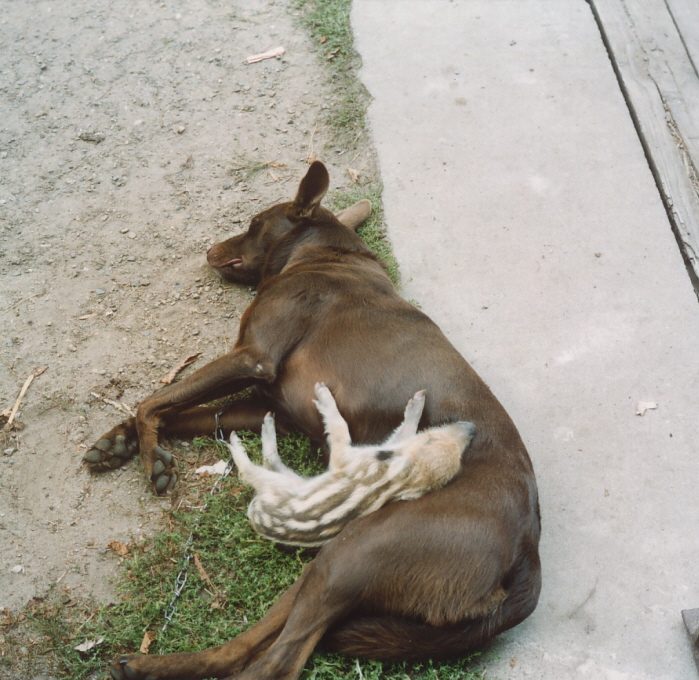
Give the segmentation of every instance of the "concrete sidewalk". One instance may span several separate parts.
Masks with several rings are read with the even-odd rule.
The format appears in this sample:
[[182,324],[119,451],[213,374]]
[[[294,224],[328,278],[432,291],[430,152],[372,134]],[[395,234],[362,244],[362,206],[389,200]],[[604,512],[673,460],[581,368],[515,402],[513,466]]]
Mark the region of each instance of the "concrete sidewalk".
[[[582,0],[454,0],[354,0],[352,20],[364,66],[361,75],[373,97],[369,118],[379,156],[388,228],[402,269],[404,295],[420,302],[495,391],[518,425],[537,469],[542,505],[544,587],[539,607],[529,620],[500,638],[486,665],[488,678],[688,679],[697,676],[679,610],[699,606],[699,449],[697,439],[699,388],[699,308],[659,197],[588,5]],[[658,408],[636,416],[638,401],[657,401]]]

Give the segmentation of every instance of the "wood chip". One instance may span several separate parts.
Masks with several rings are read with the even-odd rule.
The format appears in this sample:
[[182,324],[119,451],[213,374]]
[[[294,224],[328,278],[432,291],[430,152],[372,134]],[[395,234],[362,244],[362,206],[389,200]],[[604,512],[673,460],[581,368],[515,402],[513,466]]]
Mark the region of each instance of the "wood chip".
[[104,637],[100,637],[93,640],[86,640],[82,643],[74,647],[73,649],[81,653],[86,653],[90,651],[96,647],[104,642]]
[[179,372],[180,372],[185,368],[196,361],[201,355],[200,351],[199,353],[191,354],[186,356],[177,363],[164,377],[160,379],[160,382],[167,385],[171,384],[175,379]]
[[269,59],[282,56],[285,52],[285,48],[283,46],[279,46],[269,50],[265,52],[249,56],[245,59],[244,63],[248,65]]

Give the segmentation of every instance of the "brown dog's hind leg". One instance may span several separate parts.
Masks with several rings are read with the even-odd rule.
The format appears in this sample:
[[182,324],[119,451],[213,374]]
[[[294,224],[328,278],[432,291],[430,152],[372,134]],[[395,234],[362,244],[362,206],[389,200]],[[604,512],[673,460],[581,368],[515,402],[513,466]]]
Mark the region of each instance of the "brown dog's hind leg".
[[241,672],[234,676],[237,680],[260,680],[264,679],[295,680],[300,674],[306,662],[321,639],[331,625],[353,610],[361,594],[362,580],[354,578],[347,568],[347,563],[340,565],[333,561],[324,560],[321,552],[307,567],[299,590],[282,631],[270,646]]
[[141,656],[123,657],[112,665],[111,676],[114,680],[145,680],[149,678],[156,680],[195,680],[208,677],[223,678],[240,672],[272,644],[284,626],[305,577],[305,570],[294,584],[284,593],[257,624],[227,643],[198,653],[182,653],[158,656]]

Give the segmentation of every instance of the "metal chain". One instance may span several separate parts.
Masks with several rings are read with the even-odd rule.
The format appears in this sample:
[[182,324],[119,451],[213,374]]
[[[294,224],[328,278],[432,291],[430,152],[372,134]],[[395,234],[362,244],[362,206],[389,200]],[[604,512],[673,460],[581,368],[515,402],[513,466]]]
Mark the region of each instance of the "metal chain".
[[[191,550],[194,540],[194,536],[203,515],[208,509],[208,498],[196,520],[184,545],[182,556],[180,562],[181,566],[175,580],[175,585],[172,597],[165,610],[164,617],[164,623],[161,629],[161,634],[165,632],[176,612],[177,602],[187,583],[189,565],[193,555]],[[209,499],[218,492],[223,482],[230,474],[234,466],[232,455],[228,461],[222,475],[216,480],[209,493]],[[215,415],[215,427],[214,436],[216,441],[226,442],[219,420],[220,412]]]

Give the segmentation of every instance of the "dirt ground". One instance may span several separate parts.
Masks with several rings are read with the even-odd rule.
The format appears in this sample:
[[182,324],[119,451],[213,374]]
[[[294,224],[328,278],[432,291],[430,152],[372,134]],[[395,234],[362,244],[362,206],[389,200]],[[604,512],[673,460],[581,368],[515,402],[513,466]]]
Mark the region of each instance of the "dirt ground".
[[[154,498],[136,462],[102,476],[90,475],[80,461],[89,445],[124,416],[111,402],[134,407],[185,354],[202,352],[197,367],[228,349],[236,337],[239,315],[251,299],[252,290],[223,284],[204,262],[207,246],[245,228],[249,216],[270,203],[292,196],[312,152],[328,163],[334,189],[350,187],[349,166],[365,177],[373,172],[373,158],[365,140],[354,140],[351,150],[335,146],[323,115],[333,104],[326,65],[297,19],[294,2],[282,0],[197,0],[162,3],[113,3],[102,0],[78,0],[66,4],[47,1],[6,3],[0,21],[0,329],[0,411],[12,407],[26,378],[40,366],[47,369],[31,383],[17,415],[18,428],[0,435],[0,606],[13,611],[58,583],[79,595],[110,600],[119,558],[106,545],[111,541],[139,541],[159,528],[172,500]],[[244,66],[247,55],[284,45],[284,57]]]

